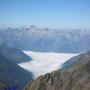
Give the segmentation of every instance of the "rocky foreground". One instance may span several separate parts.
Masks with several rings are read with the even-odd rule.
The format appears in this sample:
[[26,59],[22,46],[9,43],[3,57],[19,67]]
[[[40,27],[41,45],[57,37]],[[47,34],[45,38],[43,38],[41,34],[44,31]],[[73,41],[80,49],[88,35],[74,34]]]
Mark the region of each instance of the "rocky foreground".
[[[90,52],[89,52],[82,54],[76,57],[75,56],[74,63],[67,65],[63,68],[59,70],[49,73],[45,75],[40,76],[40,77],[28,84],[24,90],[90,90]],[[75,61],[76,59],[76,63]]]

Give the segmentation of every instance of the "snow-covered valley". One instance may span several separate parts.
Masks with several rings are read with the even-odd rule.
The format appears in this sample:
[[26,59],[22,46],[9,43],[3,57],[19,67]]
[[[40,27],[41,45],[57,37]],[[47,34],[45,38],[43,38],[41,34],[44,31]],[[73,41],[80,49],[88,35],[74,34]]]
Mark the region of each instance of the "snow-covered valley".
[[26,51],[22,51],[33,59],[32,60],[28,62],[21,63],[18,65],[29,71],[32,72],[33,76],[34,74],[34,78],[36,78],[41,75],[45,74],[52,71],[59,69],[64,62],[68,60],[72,57],[77,55],[79,54],[73,54],[69,53],[71,54],[65,53],[56,53],[50,52],[48,53],[44,52],[40,52]]

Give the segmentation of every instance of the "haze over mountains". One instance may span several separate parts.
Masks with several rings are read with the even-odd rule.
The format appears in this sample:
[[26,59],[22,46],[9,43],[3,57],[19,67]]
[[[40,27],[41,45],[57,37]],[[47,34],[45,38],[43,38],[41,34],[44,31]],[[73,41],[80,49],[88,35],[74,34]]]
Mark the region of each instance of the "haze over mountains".
[[[48,90],[55,87],[52,87],[51,83],[55,83],[53,82],[51,80],[57,78],[58,80],[56,81],[54,82],[57,83],[55,86],[56,88],[52,90],[59,90],[56,86],[57,85],[58,87],[59,83],[59,78],[60,80],[66,77],[63,77],[62,71],[60,71],[58,74],[59,69],[58,71],[55,71],[55,76],[54,74],[52,75],[52,73],[48,74],[46,74],[48,72],[48,73],[54,70],[61,68],[61,69],[62,70],[61,66],[65,66],[63,68],[63,70],[66,70],[66,68],[71,68],[68,70],[72,70],[73,69],[72,66],[75,65],[77,66],[73,67],[76,69],[79,69],[74,67],[78,66],[78,65],[76,65],[78,61],[79,62],[80,59],[80,63],[81,65],[81,60],[82,58],[79,59],[76,57],[70,59],[70,57],[72,57],[76,55],[75,53],[85,52],[89,50],[90,48],[90,32],[89,30],[73,29],[56,29],[42,28],[38,28],[34,26],[29,26],[31,27],[10,28],[0,28],[0,52],[1,60],[0,58],[1,64],[1,70],[0,70],[2,74],[1,73],[0,83],[5,86],[14,86],[14,85],[21,88],[25,87],[26,84],[33,79],[34,79],[33,76],[35,76],[35,78],[40,75],[45,74],[45,78],[42,76],[36,80],[31,83],[30,84],[27,88],[26,90],[39,90],[38,87],[41,90]],[[46,85],[48,84],[47,82],[49,81],[51,86],[49,87]],[[65,85],[70,84],[68,80],[67,80],[65,84]],[[87,54],[90,54],[90,53],[86,53],[84,59],[86,59]],[[71,76],[71,74],[67,74],[68,75],[66,79],[70,76],[69,75]],[[45,82],[42,82],[42,77]],[[5,81],[4,77],[5,78],[8,77]],[[69,71],[66,71],[65,74],[66,75],[66,73]],[[76,70],[76,75],[78,72]],[[10,70],[11,72],[12,73],[10,75]],[[44,89],[41,87],[44,86]],[[61,90],[64,90],[63,87]],[[11,75],[12,74],[14,77],[11,76]],[[61,79],[59,77],[61,75]],[[39,82],[38,85],[37,84],[37,82]],[[68,61],[66,60],[71,59]],[[83,57],[81,54],[80,57],[82,56]],[[89,62],[84,62],[87,63]],[[71,73],[74,71],[70,72]],[[35,88],[36,85],[37,87]],[[65,88],[66,90],[66,85]]]
[[0,90],[90,90],[90,0],[0,0]]
[[25,50],[39,51],[43,52],[56,52],[71,53],[75,53],[82,52],[86,51],[90,49],[89,45],[90,43],[90,30],[85,30],[77,29],[79,30],[73,29],[56,29],[42,28],[38,28],[34,26],[29,26],[31,27],[27,27],[13,28],[8,28],[2,29],[1,27],[0,32],[0,43],[3,44],[1,43],[6,43],[8,46],[13,47],[20,48],[18,49]]

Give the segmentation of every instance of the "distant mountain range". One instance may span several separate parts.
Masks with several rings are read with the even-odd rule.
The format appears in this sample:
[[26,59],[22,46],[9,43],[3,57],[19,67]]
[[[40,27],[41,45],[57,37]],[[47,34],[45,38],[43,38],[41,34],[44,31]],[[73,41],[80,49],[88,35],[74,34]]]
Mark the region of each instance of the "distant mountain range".
[[27,27],[13,28],[8,28],[2,29],[1,27],[0,32],[0,44],[2,44],[3,43],[8,45],[8,46],[17,48],[23,50],[41,51],[44,52],[61,52],[65,53],[65,52],[69,53],[73,53],[82,52],[86,51],[90,49],[90,30],[85,30],[77,29],[79,30],[73,29],[56,29],[42,28],[38,28],[34,26],[29,26],[31,27]]
[[66,66],[63,66],[63,68],[56,71],[54,71],[50,73],[48,73],[39,77],[35,80],[30,83],[26,86],[25,90],[90,90],[90,50],[89,52],[81,54],[82,55],[76,56],[74,58],[73,57],[71,62],[71,60],[67,61],[67,63],[63,64]]
[[[76,53],[88,51],[90,48],[90,30],[83,30],[77,29],[79,30],[69,29],[56,29],[42,28],[38,28],[34,26],[29,26],[31,27],[10,28],[0,28],[0,88],[9,87],[15,87],[19,90],[22,90],[25,86],[25,90],[90,90],[90,52],[79,54],[81,55],[72,58],[68,61],[64,63],[62,68],[56,71],[54,71],[45,75],[43,75],[31,82],[31,80],[33,80],[33,76],[32,73],[25,70],[19,66],[17,65],[23,62],[27,62],[33,59],[22,52],[22,50],[26,51],[28,50],[44,52],[53,52],[72,53]],[[29,84],[26,86],[27,82]]]

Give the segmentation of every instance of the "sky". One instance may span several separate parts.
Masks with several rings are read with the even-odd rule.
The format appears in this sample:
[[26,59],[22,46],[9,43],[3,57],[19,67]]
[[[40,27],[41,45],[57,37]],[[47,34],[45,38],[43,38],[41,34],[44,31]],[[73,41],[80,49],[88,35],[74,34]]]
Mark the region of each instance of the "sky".
[[19,26],[28,25],[26,26],[35,25],[41,27],[59,28],[90,28],[90,0],[0,0],[0,25],[3,26],[15,27]]

